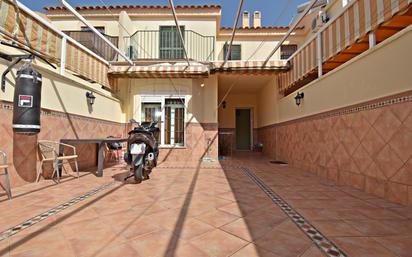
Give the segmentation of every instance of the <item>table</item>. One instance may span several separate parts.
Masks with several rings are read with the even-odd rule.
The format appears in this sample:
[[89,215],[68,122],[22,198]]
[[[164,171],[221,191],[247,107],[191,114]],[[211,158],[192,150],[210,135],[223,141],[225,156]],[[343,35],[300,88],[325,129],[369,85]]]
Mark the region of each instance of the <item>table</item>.
[[[77,144],[96,144],[98,148],[97,155],[97,171],[96,175],[97,177],[101,177],[103,176],[104,156],[104,147],[106,143],[121,142],[125,142],[129,139],[125,138],[97,138],[95,139],[61,139],[60,142],[63,143],[72,145]],[[59,154],[63,154],[64,148],[64,147],[60,145],[59,150]]]

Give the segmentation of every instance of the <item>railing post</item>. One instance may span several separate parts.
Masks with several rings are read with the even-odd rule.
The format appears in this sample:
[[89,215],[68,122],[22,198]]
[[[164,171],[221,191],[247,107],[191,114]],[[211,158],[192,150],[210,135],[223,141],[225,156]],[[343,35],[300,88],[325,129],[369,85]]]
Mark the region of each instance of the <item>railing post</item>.
[[318,32],[317,36],[317,40],[316,44],[317,48],[317,57],[318,74],[318,78],[322,77],[323,73],[322,66],[323,59],[322,52],[322,36],[321,32]]
[[63,75],[65,74],[66,56],[67,39],[66,37],[62,37],[61,46],[61,55],[60,70],[60,74]]
[[376,33],[373,31],[372,30],[369,34],[369,49],[374,47],[375,45],[376,47]]

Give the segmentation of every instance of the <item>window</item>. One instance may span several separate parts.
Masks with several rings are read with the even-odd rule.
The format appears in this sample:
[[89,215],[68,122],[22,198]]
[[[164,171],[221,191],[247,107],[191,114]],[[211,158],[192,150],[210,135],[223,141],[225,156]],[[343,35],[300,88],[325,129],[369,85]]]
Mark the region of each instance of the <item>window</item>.
[[185,98],[171,98],[160,96],[154,97],[142,97],[141,120],[142,122],[159,121],[163,121],[163,123],[159,123],[159,127],[161,132],[157,139],[160,144],[161,145],[180,146],[184,146],[185,142]]
[[[232,43],[231,50],[231,54],[230,52],[228,60],[241,60],[241,45],[233,45]],[[227,53],[229,45],[226,43],[225,42],[224,49],[224,57],[222,58],[226,58]]]
[[[160,33],[159,37],[160,37],[159,41],[160,41],[159,51],[159,55],[160,59],[183,59],[184,57],[184,49],[178,34],[178,31],[176,31],[176,26],[160,26]],[[185,38],[184,27],[185,26],[180,26],[180,29],[182,33],[183,39]]]
[[[161,103],[143,103],[142,106],[141,122],[148,122],[157,121],[159,122],[158,125],[160,129],[162,124],[158,121],[161,121],[162,112],[161,111]],[[158,142],[161,142],[160,134],[159,136],[158,134],[156,138]]]
[[281,45],[281,59],[288,59],[297,49],[297,45],[293,44],[289,44],[291,45]]

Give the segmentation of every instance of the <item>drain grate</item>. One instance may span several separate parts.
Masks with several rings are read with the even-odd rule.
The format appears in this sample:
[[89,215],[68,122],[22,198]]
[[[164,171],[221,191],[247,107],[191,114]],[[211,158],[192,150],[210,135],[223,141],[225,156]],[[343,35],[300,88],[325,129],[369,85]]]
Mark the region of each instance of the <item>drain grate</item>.
[[257,185],[265,192],[274,203],[282,209],[282,210],[295,224],[300,229],[315,243],[318,248],[322,251],[329,257],[347,257],[347,255],[340,249],[330,240],[327,238],[318,230],[312,225],[301,215],[295,210],[284,200],[278,195],[258,177],[249,169],[245,167],[240,167],[241,170]]

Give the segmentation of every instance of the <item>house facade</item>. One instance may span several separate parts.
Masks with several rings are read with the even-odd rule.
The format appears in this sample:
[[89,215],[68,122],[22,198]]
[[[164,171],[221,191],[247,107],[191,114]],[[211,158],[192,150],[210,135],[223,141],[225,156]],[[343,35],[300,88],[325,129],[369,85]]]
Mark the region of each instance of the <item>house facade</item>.
[[[253,150],[254,144],[258,143],[257,134],[259,116],[257,93],[264,86],[274,83],[276,72],[284,69],[288,55],[290,56],[304,37],[304,31],[301,27],[271,59],[270,66],[261,70],[256,61],[263,61],[287,31],[289,27],[261,27],[261,12],[242,13],[242,25],[238,30],[233,43],[229,61],[221,68],[225,57],[233,28],[220,28],[221,6],[211,6],[177,6],[177,12],[180,26],[185,43],[184,48],[177,35],[175,23],[170,9],[163,6],[113,6],[108,9],[101,7],[78,7],[78,11],[96,28],[115,41],[118,47],[126,52],[135,65],[131,67],[125,60],[115,54],[106,54],[111,64],[109,75],[113,88],[113,92],[121,99],[126,121],[130,119],[140,121],[158,120],[162,121],[159,141],[162,148],[161,157],[176,162],[197,162],[205,156],[217,161],[219,142],[218,131],[231,132],[232,149]],[[87,45],[98,48],[98,41],[88,29],[65,9],[58,7],[46,7],[46,15],[56,27],[70,35],[76,36]],[[249,122],[242,133],[238,132],[238,137],[245,140],[242,147],[236,144],[236,109],[243,110]],[[106,44],[103,49],[95,49],[96,53],[106,52]],[[190,66],[184,58],[186,49]],[[236,85],[231,89],[233,81]]]
[[[262,27],[262,14],[254,9],[241,14],[241,25],[237,29],[231,49],[228,55],[232,28],[220,27],[221,7],[212,5],[198,6],[177,6],[176,11],[185,45],[180,41],[170,7],[161,6],[76,6],[77,11],[133,61],[133,66],[115,52],[63,7],[46,7],[43,15],[22,11],[20,34],[29,34],[29,41],[58,65],[59,69],[52,70],[41,63],[35,63],[44,76],[42,130],[36,138],[25,139],[27,144],[21,144],[21,135],[13,135],[10,126],[12,95],[11,87],[0,93],[2,107],[0,111],[7,119],[2,120],[3,137],[0,146],[10,153],[14,167],[12,179],[17,186],[32,180],[32,168],[36,161],[36,139],[82,138],[104,136],[125,136],[130,126],[129,120],[145,121],[160,120],[161,164],[182,167],[195,166],[201,161],[217,161],[219,155],[229,156],[235,151],[261,151],[270,158],[287,162],[292,166],[318,175],[340,185],[351,186],[404,205],[412,205],[412,81],[408,67],[412,66],[412,13],[410,0],[322,0],[312,8],[278,50],[266,61],[267,57],[288,31],[289,27]],[[0,22],[4,37],[25,43],[11,22],[17,15],[11,1],[1,0],[1,10],[8,14]],[[92,166],[95,149],[84,147],[81,165],[85,168]],[[87,105],[84,95],[86,91],[93,91],[97,98],[93,107]],[[7,61],[0,60],[0,70],[7,68]],[[297,15],[305,9],[305,4],[297,8]],[[71,38],[66,39],[55,31],[60,31]],[[0,46],[1,51],[13,51],[5,46]],[[28,141],[31,147],[31,151],[25,151]],[[45,20],[42,24],[34,14]],[[83,48],[70,40],[79,41]]]

